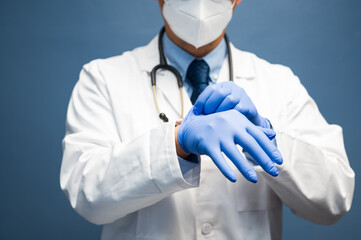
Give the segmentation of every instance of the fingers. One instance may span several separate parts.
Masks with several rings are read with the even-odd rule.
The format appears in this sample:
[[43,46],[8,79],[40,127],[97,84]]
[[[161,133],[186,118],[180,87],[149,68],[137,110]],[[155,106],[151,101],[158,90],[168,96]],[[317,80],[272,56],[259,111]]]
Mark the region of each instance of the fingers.
[[254,120],[258,114],[257,110],[255,106],[252,101],[243,88],[240,91],[240,99],[239,103],[233,108],[243,114],[245,116],[252,122],[255,123]]
[[221,151],[217,150],[210,150],[207,155],[211,158],[216,165],[226,178],[230,180],[232,182],[236,182],[237,178],[236,175],[229,165],[227,163]]
[[247,127],[247,132],[251,135],[252,135],[259,145],[272,161],[280,165],[281,164],[283,163],[283,160],[281,155],[279,151],[276,147],[265,135],[264,133],[257,128],[255,127],[249,127],[248,129]]
[[[238,102],[236,97],[232,97],[228,98],[226,97],[232,94],[232,87],[227,84],[220,83],[220,84],[211,85],[206,88],[200,95],[197,100],[194,106],[196,115],[203,114],[209,114],[220,111],[216,109],[220,106],[221,102],[222,104],[222,109],[224,109],[223,111],[232,109]],[[226,100],[223,104],[222,102],[225,100]]]
[[194,113],[197,115],[199,115],[203,113],[204,109],[204,107],[208,99],[212,94],[215,89],[216,88],[212,85],[211,85],[207,87],[206,88],[199,96],[193,108],[194,108]]
[[262,131],[263,131],[264,135],[265,133],[266,135],[269,139],[269,140],[273,140],[274,139],[276,135],[275,131],[269,128],[257,127],[259,129]]
[[218,88],[212,92],[212,93],[204,105],[203,113],[205,114],[209,114],[214,113],[217,109],[218,107],[227,96],[231,94],[231,92],[232,92],[230,88],[223,86],[220,88]]
[[249,103],[249,101],[243,101],[243,99],[239,101],[239,103],[233,108],[243,114],[247,119],[253,123],[255,123],[254,120],[256,117],[258,113],[257,110],[254,105]]
[[226,155],[234,164],[247,180],[256,183],[258,179],[257,180],[257,175],[255,171],[245,159],[239,151],[233,141],[232,141],[227,144],[222,145],[222,150]]
[[[244,150],[248,152],[259,165],[268,173],[273,176],[278,176],[278,172],[279,173],[277,168],[270,158],[260,146],[256,140],[248,133],[247,132],[243,132],[241,133],[236,135],[235,138],[236,143],[243,147]],[[267,141],[269,141],[266,136],[266,135],[261,132],[261,133],[265,139],[266,137]]]
[[234,97],[233,91],[232,93],[225,97],[221,103],[220,103],[215,112],[220,112],[229,110],[234,108],[239,102],[239,97],[238,99],[235,95]]

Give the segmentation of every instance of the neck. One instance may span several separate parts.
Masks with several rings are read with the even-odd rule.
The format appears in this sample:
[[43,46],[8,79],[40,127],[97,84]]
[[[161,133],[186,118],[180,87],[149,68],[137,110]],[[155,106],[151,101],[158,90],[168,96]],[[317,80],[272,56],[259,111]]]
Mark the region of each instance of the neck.
[[224,37],[225,32],[224,30],[220,37],[208,44],[199,48],[196,48],[188,43],[184,41],[174,34],[170,28],[168,24],[165,24],[165,30],[169,39],[179,47],[193,56],[197,58],[202,58],[205,56],[217,47],[220,43]]

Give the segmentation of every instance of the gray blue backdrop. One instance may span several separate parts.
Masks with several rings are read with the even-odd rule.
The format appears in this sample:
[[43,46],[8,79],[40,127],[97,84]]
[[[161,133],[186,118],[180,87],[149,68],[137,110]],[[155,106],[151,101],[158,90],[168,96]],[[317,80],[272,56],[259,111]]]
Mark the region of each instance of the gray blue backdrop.
[[[67,104],[82,65],[94,59],[112,56],[145,44],[158,32],[162,24],[157,2],[149,0],[0,0],[0,181],[0,239],[99,239],[101,228],[85,221],[73,211],[59,186],[59,172],[62,156],[61,141],[63,137]],[[299,77],[317,103],[328,122],[343,126],[346,148],[351,165],[356,173],[356,187],[352,210],[334,226],[318,226],[298,218],[285,208],[283,229],[284,239],[360,239],[361,200],[358,174],[361,170],[361,105],[361,0],[245,0],[238,6],[228,30],[230,38],[237,47],[255,53],[271,62],[290,66]]]

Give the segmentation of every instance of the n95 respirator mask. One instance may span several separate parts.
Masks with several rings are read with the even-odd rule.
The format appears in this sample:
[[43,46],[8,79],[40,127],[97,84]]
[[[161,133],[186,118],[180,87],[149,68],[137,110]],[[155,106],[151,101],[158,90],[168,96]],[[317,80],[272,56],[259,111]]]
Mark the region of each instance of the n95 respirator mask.
[[165,0],[163,8],[163,15],[171,29],[179,38],[197,48],[201,47],[217,39],[222,33],[227,26],[233,15],[233,10],[236,0]]

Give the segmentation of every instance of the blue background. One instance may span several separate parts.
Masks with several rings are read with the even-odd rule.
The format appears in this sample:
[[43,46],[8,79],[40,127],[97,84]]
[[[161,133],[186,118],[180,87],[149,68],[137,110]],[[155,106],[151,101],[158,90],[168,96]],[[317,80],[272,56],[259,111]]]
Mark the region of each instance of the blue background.
[[[0,0],[0,124],[1,128],[0,141],[0,239],[99,239],[101,227],[90,224],[75,213],[59,187],[59,173],[62,155],[61,142],[65,132],[66,109],[72,89],[77,80],[82,65],[96,58],[103,58],[115,55],[147,43],[160,29],[162,21],[157,3],[151,0],[134,1],[130,0]],[[230,38],[237,47],[255,53],[271,62],[290,66],[299,77],[317,103],[328,122],[343,126],[346,147],[351,165],[356,173],[356,187],[352,210],[336,224],[328,227],[315,225],[295,217],[286,207],[284,214],[284,239],[357,239],[361,234],[360,221],[361,217],[359,180],[361,147],[360,108],[361,98],[361,0],[342,0],[245,0],[237,8],[228,30]]]

